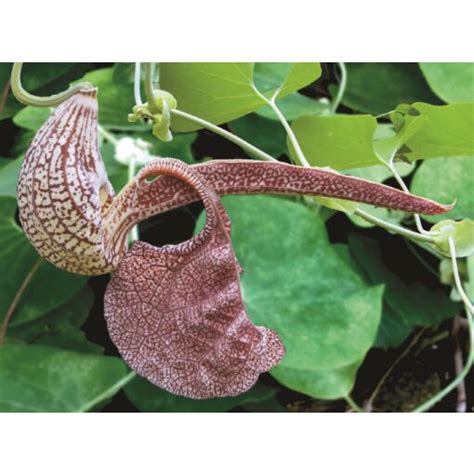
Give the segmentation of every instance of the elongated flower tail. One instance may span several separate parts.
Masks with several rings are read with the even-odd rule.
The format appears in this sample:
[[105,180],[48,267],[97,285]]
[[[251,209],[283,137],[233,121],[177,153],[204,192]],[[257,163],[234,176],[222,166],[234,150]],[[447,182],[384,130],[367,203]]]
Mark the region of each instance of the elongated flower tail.
[[25,233],[42,257],[57,266],[71,272],[83,274],[95,274],[106,273],[112,270],[114,266],[113,258],[106,255],[103,248],[102,231],[102,217],[114,196],[98,147],[97,134],[97,115],[98,109],[95,89],[83,89],[60,105],[45,124],[39,129],[26,154],[20,173],[18,187],[18,198],[19,216]]
[[[261,162],[250,160],[214,160],[209,162],[191,166],[207,181],[219,195],[234,194],[271,194],[310,195],[340,198],[408,212],[427,214],[441,214],[449,211],[453,206],[440,204],[431,200],[408,194],[392,187],[318,168],[304,168],[283,163]],[[144,167],[137,176],[134,182],[130,183],[117,197],[107,215],[107,227],[112,234],[122,233],[115,245],[119,245],[118,241],[131,229],[132,223],[146,218],[190,203],[200,199],[195,191],[184,183],[168,176],[163,176],[149,184],[146,179],[152,171],[152,167]],[[133,198],[136,203],[133,212],[127,212],[127,223],[121,218],[122,210]]]

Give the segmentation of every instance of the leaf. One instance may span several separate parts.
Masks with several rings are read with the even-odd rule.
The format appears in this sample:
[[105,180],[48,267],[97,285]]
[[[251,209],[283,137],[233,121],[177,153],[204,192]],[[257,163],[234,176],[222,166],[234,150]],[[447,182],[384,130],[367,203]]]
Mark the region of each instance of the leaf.
[[343,104],[357,111],[369,113],[376,115],[388,112],[401,103],[410,103],[418,101],[423,101],[435,104],[440,103],[428,87],[420,70],[416,64],[390,63],[347,63],[347,87],[342,100]]
[[412,137],[405,143],[409,149],[405,155],[411,160],[423,159],[439,157],[447,157],[474,156],[474,135],[472,131],[474,128],[474,103],[460,103],[442,106],[437,106],[421,103],[415,103],[411,105],[425,117],[425,121],[422,128]]
[[[314,386],[302,380],[300,390],[316,397],[325,397],[324,378],[335,398],[346,395],[348,384],[345,377],[339,378],[334,371],[346,366],[359,363],[373,343],[380,319],[382,287],[369,287],[329,242],[323,221],[311,210],[301,203],[274,197],[255,196],[251,197],[228,197],[223,200],[233,223],[232,239],[239,262],[245,270],[242,276],[242,292],[250,317],[258,324],[264,324],[276,330],[281,336],[286,348],[286,355],[275,371],[275,375],[281,383],[295,390],[300,389],[295,384],[295,370],[311,372],[315,379]],[[335,387],[330,380],[342,380]],[[307,381],[309,376],[305,374],[303,378]]]
[[192,187],[203,201],[207,218],[205,226],[199,235],[184,243],[157,248],[145,242],[135,241],[122,259],[107,288],[104,299],[104,313],[109,333],[125,361],[138,373],[160,387],[174,394],[194,398],[234,396],[246,391],[256,383],[258,376],[279,362],[285,351],[276,332],[263,327],[257,327],[248,319],[241,298],[239,282],[239,267],[232,250],[228,218],[216,194],[192,168],[177,160],[157,160],[144,169],[138,179],[142,188],[146,186],[146,178],[158,175],[167,175]]
[[[293,93],[277,101],[278,106],[287,120],[292,121],[300,117],[310,115],[321,115],[325,113],[329,110],[329,105],[298,93]],[[264,106],[255,111],[256,114],[264,118],[275,121],[279,120],[272,109],[268,106]],[[276,125],[276,126],[281,128],[280,125]]]
[[133,86],[123,80],[122,75],[114,79],[114,68],[104,68],[102,69],[97,69],[86,74],[81,80],[90,82],[99,89],[98,97],[99,107],[99,122],[104,127],[116,130],[138,130],[151,129],[148,125],[138,123],[134,124],[128,122],[128,115],[132,110],[135,103],[133,91]]
[[20,158],[12,160],[10,159],[5,159],[1,158],[0,161],[0,197],[5,196],[12,197],[16,197],[16,190],[20,168],[21,167],[22,159]]
[[357,371],[362,361],[359,361],[350,365],[328,370],[307,370],[291,369],[278,366],[272,370],[272,375],[278,380],[286,386],[291,389],[319,399],[337,399],[349,395],[352,390],[356,376]]
[[[162,89],[173,94],[177,100],[179,109],[216,124],[221,124],[238,118],[262,107],[265,103],[253,88],[254,68],[254,63],[161,63],[160,68],[160,84]],[[268,92],[273,92],[276,88],[281,87],[279,98],[293,92],[315,80],[320,74],[319,64],[307,63],[280,66],[276,65],[266,67],[265,64],[256,70],[256,78],[260,77],[259,84],[262,85],[262,77]],[[173,116],[172,121],[173,131],[182,132],[198,130],[200,126],[181,118]],[[276,70],[280,73],[277,77],[271,75]],[[270,70],[265,74],[265,68]]]
[[[337,115],[333,116],[308,116],[300,118],[294,121],[291,127],[297,138],[304,154],[311,165],[320,167],[329,166],[335,169],[348,169],[373,165],[381,163],[374,152],[373,143],[374,134],[377,124],[375,118],[368,115]],[[288,144],[292,158],[297,159],[290,143]]]
[[62,350],[54,347],[37,345],[10,345],[0,345],[0,411],[7,412],[81,412],[91,410],[101,402],[110,398],[131,378],[121,360],[115,357],[109,357]]
[[287,153],[286,136],[284,129],[275,124],[276,123],[256,114],[249,114],[241,118],[230,122],[229,126],[232,132],[274,157],[278,157]]
[[267,95],[272,94],[278,89],[280,90],[277,97],[281,98],[290,93],[298,90],[309,84],[321,76],[321,68],[319,63],[255,63],[253,82],[259,91]]
[[204,400],[195,400],[175,395],[160,389],[143,378],[137,376],[132,382],[125,387],[125,392],[127,396],[138,409],[143,412],[226,412],[236,407],[251,403],[261,402],[269,399],[274,396],[277,390],[259,383],[243,394],[233,397],[227,397]]
[[[385,266],[380,246],[376,240],[357,234],[349,234],[349,244],[352,256],[365,272],[369,282],[373,284],[385,284],[384,302],[390,309],[387,315],[385,308],[377,344],[391,346],[397,345],[405,333],[407,335],[408,328],[433,325],[453,316],[458,309],[458,305],[451,302],[441,289],[432,290],[420,282],[408,284]],[[396,324],[398,332],[391,334],[388,328],[393,328]],[[380,335],[380,332],[384,332],[385,336]]]
[[93,293],[90,288],[85,287],[80,290],[61,306],[51,311],[44,316],[35,320],[9,328],[8,334],[10,338],[24,340],[26,343],[52,346],[67,350],[72,350],[77,352],[94,353],[103,353],[102,347],[89,341],[86,337],[84,333],[80,328],[84,323],[88,317],[93,303]]
[[456,204],[452,210],[442,216],[423,216],[424,219],[430,222],[437,222],[446,219],[455,219],[469,218],[474,220],[474,155],[468,157],[446,158],[440,158],[423,162],[416,171],[412,180],[411,189],[413,193],[419,194],[438,201],[448,203],[456,200]]
[[16,125],[20,127],[28,130],[35,131],[39,129],[49,117],[51,113],[50,108],[43,108],[37,107],[27,106],[15,114],[13,121]]
[[[16,205],[15,199],[3,196],[0,200],[0,258],[1,268],[5,270],[0,274],[0,316],[4,318],[16,297],[19,297],[13,317],[10,325],[12,326],[39,318],[66,301],[86,283],[86,278],[76,275],[69,274],[57,269],[50,264],[41,260],[14,220]],[[47,292],[43,285],[47,282]],[[28,277],[32,278],[28,284]]]
[[435,94],[448,103],[470,101],[474,101],[474,63],[420,63],[420,67],[429,85]]

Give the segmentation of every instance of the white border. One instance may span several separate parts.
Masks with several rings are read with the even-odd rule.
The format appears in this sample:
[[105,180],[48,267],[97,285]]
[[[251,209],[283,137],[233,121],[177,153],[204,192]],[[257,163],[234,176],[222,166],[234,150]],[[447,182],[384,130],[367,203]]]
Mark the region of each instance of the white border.
[[113,1],[83,0],[73,2],[21,0],[3,2],[0,14],[0,61],[63,61],[67,62],[142,61],[316,61],[473,61],[472,41],[472,15],[465,0],[442,2],[419,0],[399,0],[388,2],[380,0],[334,0],[323,2],[304,0],[231,0],[226,2],[214,0],[117,0]]
[[1,472],[8,474],[42,473],[81,474],[87,473],[128,474],[157,473],[169,474],[202,473],[211,474],[316,473],[329,474],[336,473],[392,474],[423,472],[435,473],[466,472],[472,462],[472,417],[468,415],[446,414],[278,414],[90,414],[84,415],[62,414],[0,415]]

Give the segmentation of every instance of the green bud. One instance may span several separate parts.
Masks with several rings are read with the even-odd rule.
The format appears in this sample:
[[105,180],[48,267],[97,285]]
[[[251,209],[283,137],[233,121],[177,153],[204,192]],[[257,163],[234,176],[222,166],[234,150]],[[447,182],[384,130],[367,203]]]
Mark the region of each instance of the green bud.
[[467,219],[460,221],[444,220],[433,226],[431,230],[439,233],[435,238],[435,242],[434,247],[442,254],[446,256],[450,256],[449,239],[451,237],[453,238],[455,247],[456,257],[460,258],[468,256],[474,252],[474,221]]

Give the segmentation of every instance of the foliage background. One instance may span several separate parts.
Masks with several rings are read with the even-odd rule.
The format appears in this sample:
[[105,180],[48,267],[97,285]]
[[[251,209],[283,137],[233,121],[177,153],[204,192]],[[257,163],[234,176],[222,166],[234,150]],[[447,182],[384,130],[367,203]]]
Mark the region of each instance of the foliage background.
[[[109,276],[88,279],[65,273],[40,260],[22,233],[16,217],[15,185],[21,160],[32,137],[51,111],[23,106],[4,93],[0,109],[0,267],[0,318],[14,310],[0,353],[0,411],[345,411],[349,394],[362,405],[377,390],[372,409],[386,411],[409,410],[434,393],[453,376],[453,358],[458,346],[464,348],[464,336],[452,330],[452,318],[462,310],[449,286],[443,283],[443,263],[424,249],[359,221],[344,202],[262,196],[224,198],[233,223],[233,243],[244,271],[242,282],[244,299],[253,322],[277,329],[287,346],[287,357],[250,391],[236,398],[196,401],[170,395],[138,377],[131,376],[108,337],[102,315],[102,298]],[[335,116],[330,107],[338,91],[339,71],[335,64],[309,65],[260,64],[256,65],[223,65],[169,64],[161,68],[161,87],[175,94],[180,108],[220,124],[276,157],[288,162],[293,153],[275,117],[249,90],[249,76],[262,92],[274,90],[283,82],[281,106],[312,165],[333,167],[357,176],[396,185],[376,158],[393,150],[394,131],[388,116],[375,118],[403,104],[415,104],[418,116],[404,116],[405,126],[398,138],[399,155],[412,162],[398,168],[413,192],[447,203],[459,199],[449,218],[474,218],[473,127],[474,75],[473,64],[347,64],[347,87]],[[125,120],[133,105],[133,66],[125,64],[55,64],[26,64],[24,72],[24,88],[43,96],[66,88],[69,83],[85,77],[99,87],[100,124],[118,137],[131,136],[152,141],[154,154],[179,158],[191,164],[208,158],[243,158],[244,152],[220,137],[175,120],[173,142],[159,143],[144,124],[130,124]],[[145,221],[140,227],[141,238],[156,245],[180,242],[193,234],[201,208],[198,203]],[[111,181],[117,192],[127,180],[127,168],[114,160],[114,147],[105,140],[101,148]],[[411,216],[376,208],[370,211],[387,220],[412,225]],[[0,64],[0,92],[7,91],[10,64]],[[434,409],[454,410],[455,392]],[[472,286],[473,263],[463,262],[466,282]],[[468,407],[473,407],[472,375],[467,379]],[[320,203],[343,206],[347,214],[320,207]],[[429,224],[441,218],[429,217]]]

